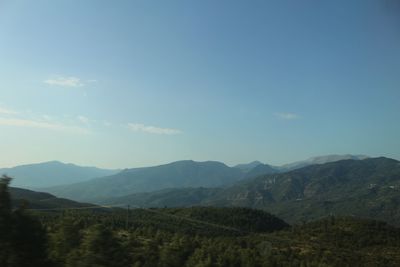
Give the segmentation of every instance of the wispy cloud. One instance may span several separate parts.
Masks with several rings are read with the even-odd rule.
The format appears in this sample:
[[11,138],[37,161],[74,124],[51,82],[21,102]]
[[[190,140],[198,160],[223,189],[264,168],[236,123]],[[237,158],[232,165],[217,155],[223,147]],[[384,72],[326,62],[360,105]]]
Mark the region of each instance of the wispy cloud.
[[52,86],[69,87],[80,87],[84,86],[84,83],[79,78],[75,77],[65,77],[59,76],[57,77],[45,80],[44,83],[45,83]]
[[0,114],[14,115],[19,113],[18,112],[7,108],[0,107]]
[[180,134],[183,132],[181,130],[169,128],[163,128],[141,124],[135,123],[128,123],[128,127],[131,131],[136,132],[141,132],[153,134],[169,135],[173,135]]
[[76,134],[87,134],[92,133],[93,128],[99,130],[102,126],[104,130],[110,127],[113,127],[120,130],[127,129],[133,132],[138,132],[161,135],[175,135],[183,133],[180,129],[158,127],[139,123],[128,123],[124,125],[118,125],[106,120],[97,120],[81,115],[65,115],[62,117],[58,117],[54,115],[42,114],[34,112],[30,110],[26,111],[16,111],[0,107],[0,126],[7,126],[45,129],[53,131]]
[[275,113],[275,116],[281,119],[288,120],[294,120],[299,118],[300,116],[298,114],[292,113],[287,113],[283,112],[285,113]]
[[76,126],[53,122],[43,121],[31,119],[13,118],[1,118],[0,116],[0,125],[11,126],[22,127],[35,128],[39,128],[51,130],[71,133],[80,134],[87,134],[89,133],[88,129]]

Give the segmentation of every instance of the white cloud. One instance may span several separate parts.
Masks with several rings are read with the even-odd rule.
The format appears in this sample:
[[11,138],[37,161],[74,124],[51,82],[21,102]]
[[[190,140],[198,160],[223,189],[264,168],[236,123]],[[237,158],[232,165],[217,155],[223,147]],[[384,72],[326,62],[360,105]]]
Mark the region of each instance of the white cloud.
[[67,125],[59,123],[48,122],[29,119],[13,118],[1,118],[0,116],[0,125],[9,126],[23,127],[34,128],[39,128],[51,130],[71,133],[80,134],[88,134],[89,132],[87,129],[76,126],[71,125]]
[[44,83],[45,83],[52,86],[71,87],[80,87],[84,86],[84,84],[79,78],[73,77],[64,77],[60,76],[55,78],[45,80]]
[[275,113],[275,117],[276,116],[281,119],[290,120],[294,120],[299,118],[299,115],[294,113]]
[[143,124],[133,123],[128,123],[128,127],[131,131],[136,132],[142,132],[154,134],[169,135],[174,135],[182,133],[182,131],[177,129],[166,128],[162,128],[153,126],[148,126]]
[[44,114],[43,113],[42,118],[47,121],[52,121],[54,119],[53,116],[47,115],[48,114]]
[[103,121],[103,126],[107,127],[111,127],[112,125],[113,124],[108,121]]
[[10,109],[0,107],[0,114],[13,115],[18,114],[18,112]]
[[91,121],[86,117],[81,115],[80,115],[76,118],[82,123],[87,124]]

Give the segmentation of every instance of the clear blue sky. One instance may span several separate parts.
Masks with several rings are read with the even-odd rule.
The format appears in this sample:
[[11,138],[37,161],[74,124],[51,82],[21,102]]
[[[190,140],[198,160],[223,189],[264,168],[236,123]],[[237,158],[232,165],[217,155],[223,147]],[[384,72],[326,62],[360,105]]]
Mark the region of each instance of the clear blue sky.
[[113,168],[144,166],[184,159],[223,161],[228,164],[258,160],[272,164],[281,164],[317,155],[350,153],[400,158],[400,8],[390,5],[396,2],[392,0],[317,1],[255,0],[150,1],[62,0],[2,0],[0,7],[0,167],[51,160]]

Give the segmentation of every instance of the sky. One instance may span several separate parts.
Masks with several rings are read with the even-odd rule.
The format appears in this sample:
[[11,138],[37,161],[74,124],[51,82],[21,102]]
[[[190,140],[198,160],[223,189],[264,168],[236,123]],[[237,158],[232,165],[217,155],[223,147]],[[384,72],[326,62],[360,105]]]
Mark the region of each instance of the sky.
[[126,0],[113,1],[99,0],[0,0],[0,152],[0,167],[54,160],[107,168],[125,168],[155,165],[184,159],[222,161],[229,165],[257,160],[274,165],[278,165],[320,155],[333,154],[360,154],[400,158],[400,6],[396,0],[345,0],[331,1],[309,0],[251,0],[184,0],[180,1]]

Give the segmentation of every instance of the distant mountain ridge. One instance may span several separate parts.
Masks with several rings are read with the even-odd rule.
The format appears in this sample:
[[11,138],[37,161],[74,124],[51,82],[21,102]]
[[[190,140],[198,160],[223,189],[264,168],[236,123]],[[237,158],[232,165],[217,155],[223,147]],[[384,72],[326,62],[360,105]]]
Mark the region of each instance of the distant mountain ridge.
[[0,175],[5,174],[14,178],[12,182],[13,186],[28,188],[40,188],[73,183],[85,181],[90,179],[115,174],[121,170],[110,170],[93,167],[84,167],[72,164],[68,164],[57,161],[50,161],[41,163],[22,165],[10,168],[6,168],[0,169]]
[[321,218],[330,215],[353,216],[378,219],[383,220],[395,225],[400,225],[400,161],[383,157],[360,160],[345,160],[308,166],[285,173],[276,173],[239,181],[234,185],[224,188],[178,188],[146,193],[140,193],[106,200],[113,204],[123,203],[147,207],[158,207],[219,206],[235,206],[262,209],[272,213],[291,223],[297,223]]
[[43,189],[56,195],[82,201],[92,201],[106,198],[122,196],[135,193],[149,192],[169,188],[198,187],[221,187],[231,185],[243,178],[243,172],[239,169],[230,167],[220,162],[211,161],[201,162],[197,162],[190,160],[184,160],[162,165],[151,167],[128,169],[114,175],[95,179],[85,182],[63,186],[49,188]]
[[400,226],[400,161],[382,157],[380,158],[369,158],[362,160],[349,159],[317,165],[312,165],[284,173],[260,176],[256,178],[240,182],[211,198],[203,200],[203,204],[221,206],[240,206],[264,209],[290,222],[296,222],[315,219],[332,214],[374,218],[383,220]]
[[352,159],[353,160],[361,160],[369,158],[368,156],[364,155],[354,155],[348,154],[342,155],[338,155],[332,154],[334,155],[327,155],[314,157],[304,160],[291,163],[282,165],[283,166],[276,167],[280,172],[284,172],[297,169],[311,165],[319,164],[323,164],[331,162],[336,162],[336,161]]
[[249,163],[239,164],[235,165],[234,167],[242,170],[246,172],[251,170],[256,167],[260,165],[263,165],[263,163],[259,161],[253,161]]
[[[120,197],[138,193],[142,193],[174,188],[216,187],[227,187],[239,181],[253,178],[257,176],[276,173],[280,172],[279,168],[275,167],[256,161],[246,164],[242,164],[230,167],[223,163],[214,161],[198,162],[190,160],[185,160],[157,166],[127,169],[113,175],[94,179],[84,182],[73,184],[44,188],[41,190],[63,197],[74,199],[80,201],[101,201],[105,199]],[[335,160],[348,157],[348,154],[343,156],[328,157],[323,161]],[[310,164],[313,162],[309,160]]]
[[[91,179],[109,176],[121,172],[121,170],[102,169],[95,167],[84,167],[69,163],[68,164],[57,161],[51,161],[47,162],[22,165],[10,168],[4,168],[0,169],[0,174],[6,174],[14,178],[13,185],[19,187],[35,189],[41,189],[49,187],[60,186],[72,184],[91,180]],[[329,155],[312,158],[307,160],[284,165],[279,167],[265,164],[259,161],[254,161],[249,163],[236,165],[228,168],[233,168],[242,172],[242,178],[251,178],[259,175],[279,172],[283,172],[310,165],[314,164],[318,164],[345,159],[359,159],[366,158],[366,156],[350,155]],[[158,166],[126,169],[122,172],[133,172],[149,168],[157,168]],[[189,160],[183,160],[182,162],[192,162]],[[187,186],[192,186],[192,184],[187,184]],[[220,162],[217,163],[227,166]],[[199,186],[203,186],[201,183]]]

